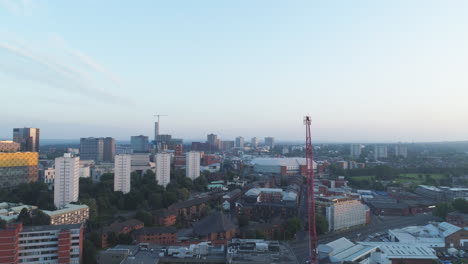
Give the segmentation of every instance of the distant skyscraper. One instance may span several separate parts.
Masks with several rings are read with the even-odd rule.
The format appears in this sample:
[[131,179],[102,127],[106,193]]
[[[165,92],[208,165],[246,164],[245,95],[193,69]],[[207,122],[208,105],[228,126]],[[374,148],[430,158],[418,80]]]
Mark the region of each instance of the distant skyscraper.
[[388,157],[387,146],[385,145],[375,145],[374,150],[374,157],[376,160],[380,158],[386,158]]
[[94,160],[95,162],[99,162],[103,161],[104,143],[103,139],[101,138],[96,138],[90,137],[88,138],[81,138],[80,141],[80,159],[83,160]]
[[400,157],[401,157],[407,158],[407,145],[402,143],[399,143],[395,145],[395,156]]
[[259,141],[257,137],[253,137],[251,140],[251,144],[253,148],[256,148],[258,146],[259,142]]
[[176,155],[174,156],[179,156],[183,154],[183,145],[181,144],[176,144],[174,150],[175,150],[174,154]]
[[113,162],[115,154],[115,140],[109,137],[105,138],[96,138],[91,137],[87,138],[80,138],[80,160],[93,160],[96,162]]
[[120,191],[124,193],[125,194],[130,192],[131,188],[131,155],[122,154],[120,155],[116,155],[115,157],[114,170],[114,191]]
[[244,148],[244,138],[241,136],[240,136],[236,138],[235,143],[235,147],[238,148]]
[[39,147],[40,145],[39,141],[40,135],[40,129],[38,128],[14,128],[13,131],[13,141],[19,143],[20,145],[20,149],[21,151],[30,152],[39,152]]
[[155,122],[154,133],[154,141],[157,141],[159,134],[159,123],[157,122]]
[[200,152],[197,152],[191,151],[186,153],[186,177],[187,177],[193,180],[199,177],[200,175]]
[[265,146],[271,147],[269,148],[272,149],[275,147],[275,141],[274,137],[265,137]]
[[133,150],[133,152],[148,152],[149,148],[148,144],[148,140],[149,140],[147,136],[140,135],[138,136],[131,136],[131,146]]
[[220,142],[221,148],[223,151],[227,151],[230,150],[235,147],[235,142],[231,140],[225,140],[227,141],[222,141]]
[[115,139],[114,139],[110,137],[109,137],[104,138],[103,161],[106,162],[114,162],[115,152]]
[[359,158],[361,154],[362,149],[362,145],[360,144],[351,144],[350,147],[350,151],[351,157],[355,158]]
[[156,179],[159,185],[161,185],[165,187],[170,183],[170,176],[171,158],[171,154],[169,153],[157,153],[156,156]]
[[219,144],[220,142],[217,136],[218,135],[213,134],[209,134],[208,136],[207,134],[207,142],[210,146],[210,150],[212,151],[216,151],[219,150]]
[[71,154],[67,153],[62,157],[55,158],[55,168],[54,191],[54,203],[57,208],[61,208],[65,205],[69,203],[78,201],[79,187],[79,157],[73,157]]

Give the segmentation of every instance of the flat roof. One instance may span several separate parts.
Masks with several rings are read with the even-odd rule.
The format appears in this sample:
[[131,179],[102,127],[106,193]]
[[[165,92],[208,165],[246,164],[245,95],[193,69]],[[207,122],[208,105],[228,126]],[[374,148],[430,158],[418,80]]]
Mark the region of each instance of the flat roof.
[[60,215],[61,214],[70,212],[83,209],[89,208],[87,205],[83,204],[84,205],[70,204],[66,204],[63,208],[56,210],[52,211],[46,210],[41,210],[45,213],[50,216]]
[[80,224],[68,224],[64,225],[52,225],[32,226],[24,226],[22,230],[22,232],[38,232],[42,231],[61,230],[80,229],[82,225]]
[[360,244],[365,245],[369,245],[376,246],[383,252],[387,255],[389,259],[438,259],[433,249],[429,247],[425,246],[405,243],[391,242],[386,243],[374,242],[359,242]]

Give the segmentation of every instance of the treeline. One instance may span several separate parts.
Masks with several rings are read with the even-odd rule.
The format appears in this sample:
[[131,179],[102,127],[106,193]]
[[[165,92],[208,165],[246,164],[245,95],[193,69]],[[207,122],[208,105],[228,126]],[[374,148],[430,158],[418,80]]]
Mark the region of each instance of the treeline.
[[56,210],[53,199],[53,192],[48,190],[48,187],[45,183],[37,181],[39,182],[22,183],[18,187],[14,188],[4,188],[0,189],[0,201],[4,202],[19,203],[38,206],[41,210]]
[[447,216],[450,212],[457,211],[461,213],[467,214],[468,212],[468,201],[462,198],[457,198],[459,199],[456,199],[451,202],[444,202],[437,204],[435,210],[434,208],[433,214],[440,217],[445,220]]
[[178,201],[188,199],[192,191],[206,191],[207,179],[203,175],[193,181],[185,176],[184,171],[176,171],[170,184],[165,188],[159,185],[156,180],[154,172],[148,170],[143,176],[136,173],[132,173],[131,178],[131,191],[126,194],[119,192],[114,192],[114,175],[110,173],[102,175],[100,182],[94,182],[89,178],[80,178],[80,189],[79,202],[86,204],[90,207],[90,213],[89,226],[92,228],[98,228],[105,224],[109,224],[114,218],[120,214],[124,216],[128,211],[141,211],[150,211],[165,208]]

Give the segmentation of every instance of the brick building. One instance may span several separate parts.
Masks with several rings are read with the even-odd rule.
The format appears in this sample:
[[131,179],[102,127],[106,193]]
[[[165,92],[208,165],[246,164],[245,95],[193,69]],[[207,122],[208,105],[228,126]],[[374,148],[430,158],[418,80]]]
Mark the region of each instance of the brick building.
[[178,212],[165,209],[161,209],[154,212],[153,215],[154,222],[158,225],[163,226],[171,226],[176,224],[177,218],[177,213]]
[[171,211],[175,211],[177,214],[177,216],[181,216],[188,220],[196,218],[198,218],[202,215],[202,211],[203,209],[206,205],[210,198],[206,197],[202,197],[204,198],[197,198],[190,200],[188,200],[174,204],[171,205],[167,208]]
[[201,241],[210,241],[214,245],[227,245],[227,242],[236,235],[238,231],[238,227],[224,214],[220,212],[215,213],[206,217],[201,220],[194,223],[193,228],[194,235]]
[[80,264],[82,259],[83,237],[83,228],[81,224],[69,225],[33,226],[23,227],[22,223],[8,224],[5,229],[0,229],[0,242],[1,246],[0,255],[0,263],[9,263],[13,264],[22,263],[60,263]]
[[144,227],[133,232],[132,235],[133,238],[140,243],[147,243],[159,245],[172,245],[176,243],[177,236],[176,234],[177,230],[173,227]]
[[122,234],[128,234],[132,232],[133,231],[140,229],[144,227],[144,223],[138,220],[134,219],[130,219],[122,222],[115,222],[113,223],[109,226],[104,227],[101,236],[101,244],[102,248],[105,248],[109,246],[108,241],[109,236],[112,232],[113,233],[117,235]]

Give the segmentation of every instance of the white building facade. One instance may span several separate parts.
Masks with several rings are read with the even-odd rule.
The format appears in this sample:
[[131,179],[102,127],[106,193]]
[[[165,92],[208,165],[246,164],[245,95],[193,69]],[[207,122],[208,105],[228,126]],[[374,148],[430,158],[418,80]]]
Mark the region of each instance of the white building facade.
[[191,151],[186,153],[186,177],[190,178],[190,179],[194,180],[200,176],[200,159],[201,157],[200,152]]
[[115,155],[114,174],[114,191],[120,191],[124,193],[125,194],[130,192],[131,186],[131,166],[132,156],[130,155],[125,154]]
[[351,144],[350,147],[350,153],[351,157],[355,158],[359,158],[362,152],[362,145],[360,144]]
[[170,183],[170,176],[171,158],[171,154],[169,153],[157,153],[156,156],[156,179],[159,185],[161,185],[165,187]]
[[65,153],[63,157],[59,157],[55,159],[55,168],[54,191],[54,203],[57,208],[61,208],[70,202],[74,202],[78,201],[79,189],[79,157],[75,157],[69,153]]

